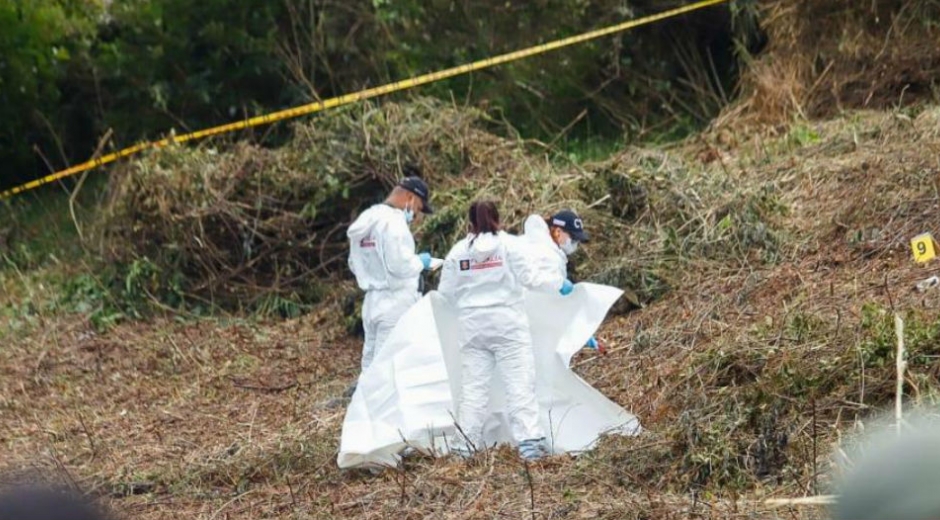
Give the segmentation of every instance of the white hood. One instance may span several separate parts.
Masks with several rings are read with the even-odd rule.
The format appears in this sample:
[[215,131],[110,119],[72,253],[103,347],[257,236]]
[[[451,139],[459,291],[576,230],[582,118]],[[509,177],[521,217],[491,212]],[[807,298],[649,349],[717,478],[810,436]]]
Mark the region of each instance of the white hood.
[[468,238],[470,242],[469,247],[469,252],[472,258],[478,262],[482,262],[490,258],[497,253],[501,245],[499,234],[486,233],[479,235],[470,235]]
[[548,225],[540,215],[531,215],[525,220],[523,239],[530,244],[533,257],[534,266],[539,269],[553,270],[567,278],[567,255],[557,245],[551,237]]
[[539,215],[530,215],[526,220],[524,224],[524,236],[531,241],[546,245],[555,245],[554,241],[552,240],[549,228],[544,219]]
[[377,224],[394,218],[398,216],[404,220],[401,210],[392,207],[385,204],[378,204],[363,212],[349,228],[347,231],[347,237],[351,240],[359,240],[370,235]]

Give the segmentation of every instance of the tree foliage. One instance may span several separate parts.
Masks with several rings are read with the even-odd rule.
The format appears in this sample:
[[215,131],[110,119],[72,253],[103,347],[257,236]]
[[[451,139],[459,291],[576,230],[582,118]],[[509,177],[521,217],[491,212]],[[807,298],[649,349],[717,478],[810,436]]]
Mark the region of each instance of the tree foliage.
[[[595,132],[605,128],[640,133],[659,120],[706,122],[729,95],[737,67],[732,38],[750,39],[753,35],[733,32],[732,11],[728,7],[709,10],[575,46],[437,86],[437,94],[447,96],[449,89],[469,97],[475,102],[502,109],[516,125],[529,133],[551,137],[576,121],[588,121]],[[427,71],[429,63],[436,67],[452,66],[582,33],[686,4],[683,0],[437,0],[430,2],[412,0],[376,0],[378,15],[395,36],[389,58],[399,76]]]
[[[11,176],[23,175],[22,168],[31,174],[37,159],[32,147],[37,146],[49,152],[56,148],[55,130],[60,122],[59,109],[65,96],[60,80],[67,75],[74,56],[83,52],[88,47],[100,7],[93,2],[78,0],[6,0],[0,3],[0,121],[0,164],[14,172]],[[0,177],[0,184],[9,175],[5,174]]]
[[[542,43],[677,5],[676,0],[271,0],[5,0],[0,6],[0,114],[10,123],[0,130],[0,157],[12,173],[0,174],[0,185],[22,181],[48,169],[87,158],[103,135],[112,135],[107,147],[127,146],[138,140],[213,125]],[[640,133],[666,118],[674,122],[704,122],[724,99],[734,73],[731,9],[719,8],[615,37],[608,38],[431,86],[426,91],[441,97],[464,99],[498,111],[529,135],[551,138],[570,129]],[[39,160],[34,147],[49,155],[49,165]]]

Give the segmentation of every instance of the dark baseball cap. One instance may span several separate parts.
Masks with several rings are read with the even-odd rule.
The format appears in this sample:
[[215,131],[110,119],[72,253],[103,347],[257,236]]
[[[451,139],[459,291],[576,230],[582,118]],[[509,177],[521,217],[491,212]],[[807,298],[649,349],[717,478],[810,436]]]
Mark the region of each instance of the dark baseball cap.
[[573,240],[585,243],[589,242],[589,235],[585,232],[582,219],[574,212],[570,210],[562,210],[551,217],[551,225],[561,228],[570,235]]
[[429,214],[433,214],[433,209],[429,201],[430,195],[429,189],[426,183],[421,178],[414,176],[410,176],[402,179],[399,183],[399,187],[416,195],[422,200],[423,206],[422,213]]

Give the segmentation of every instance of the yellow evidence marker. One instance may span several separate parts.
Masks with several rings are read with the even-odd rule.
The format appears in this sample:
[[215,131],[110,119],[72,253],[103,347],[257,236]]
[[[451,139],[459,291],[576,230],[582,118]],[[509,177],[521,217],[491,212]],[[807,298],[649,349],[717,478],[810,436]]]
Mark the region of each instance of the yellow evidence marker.
[[924,263],[936,258],[937,254],[937,250],[935,241],[930,233],[923,233],[911,239],[911,244],[915,262]]

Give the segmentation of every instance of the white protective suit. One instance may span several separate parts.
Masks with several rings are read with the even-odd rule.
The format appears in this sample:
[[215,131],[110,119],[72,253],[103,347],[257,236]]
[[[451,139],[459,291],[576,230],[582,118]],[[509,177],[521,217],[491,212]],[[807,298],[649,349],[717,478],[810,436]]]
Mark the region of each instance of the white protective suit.
[[552,239],[549,227],[545,220],[540,215],[530,215],[524,223],[524,232],[522,237],[527,243],[532,253],[532,260],[537,269],[556,270],[563,278],[567,278],[567,256]]
[[368,367],[401,317],[420,297],[418,290],[420,273],[424,270],[424,265],[415,252],[415,241],[402,211],[385,204],[380,204],[372,207],[360,215],[346,232],[350,242],[349,266],[356,278],[359,288],[366,292],[362,312],[365,337],[361,363],[363,371]]
[[490,379],[498,366],[506,392],[507,409],[513,439],[517,442],[538,440],[546,437],[539,421],[539,409],[535,391],[535,361],[525,304],[524,288],[548,293],[557,292],[565,280],[558,272],[535,268],[523,243],[516,237],[501,232],[469,236],[454,246],[445,260],[439,290],[457,311],[463,382],[458,421],[468,448],[484,449],[483,432],[490,392]]
[[[463,381],[457,312],[439,292],[431,292],[410,309],[401,319],[372,365],[363,373],[346,413],[337,463],[340,468],[396,466],[400,461],[400,451],[409,446],[434,455],[447,454],[450,440],[457,433],[455,422],[460,404]],[[570,296],[527,292],[525,304],[536,362],[536,392],[542,430],[548,432],[546,446],[552,454],[583,452],[592,448],[602,435],[635,435],[642,431],[637,418],[593,388],[570,369],[570,360],[603,321],[608,310],[623,292],[612,287],[581,283]],[[483,437],[486,445],[514,442],[502,377],[496,377],[491,386]]]

